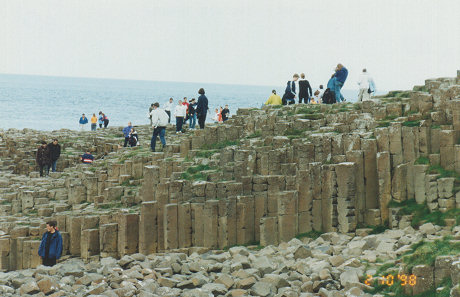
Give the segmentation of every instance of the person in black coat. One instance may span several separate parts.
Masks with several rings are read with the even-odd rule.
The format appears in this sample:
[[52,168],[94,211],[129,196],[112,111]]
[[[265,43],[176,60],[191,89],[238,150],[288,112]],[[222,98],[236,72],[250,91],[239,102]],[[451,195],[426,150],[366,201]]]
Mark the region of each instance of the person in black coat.
[[205,125],[206,118],[208,110],[208,100],[206,96],[205,97],[205,92],[203,88],[200,88],[198,92],[200,95],[198,99],[197,105],[196,108],[196,112],[200,129],[204,129]]
[[52,172],[56,172],[57,162],[58,158],[59,159],[61,152],[61,148],[59,144],[57,139],[54,139],[48,146],[50,153],[51,166]]
[[301,78],[299,81],[299,104],[300,102],[301,104],[303,99],[304,103],[309,103],[312,96],[312,89],[308,80],[305,79],[305,74],[303,73],[301,73]]
[[50,166],[51,162],[50,157],[50,152],[46,142],[42,141],[40,146],[37,151],[36,156],[36,160],[38,167],[39,165],[40,176],[43,176],[43,171],[45,168],[45,174],[48,175],[49,173]]

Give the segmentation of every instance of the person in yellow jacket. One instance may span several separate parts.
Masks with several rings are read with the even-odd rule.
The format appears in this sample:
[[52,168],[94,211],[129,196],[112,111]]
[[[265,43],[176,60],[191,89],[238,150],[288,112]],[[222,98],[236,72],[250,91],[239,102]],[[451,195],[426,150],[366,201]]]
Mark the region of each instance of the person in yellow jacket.
[[91,131],[96,131],[96,130],[98,119],[94,113],[93,114],[93,115],[91,119]]
[[271,95],[265,103],[265,105],[280,105],[282,104],[282,100],[280,96],[276,94],[276,90],[272,90],[272,94]]

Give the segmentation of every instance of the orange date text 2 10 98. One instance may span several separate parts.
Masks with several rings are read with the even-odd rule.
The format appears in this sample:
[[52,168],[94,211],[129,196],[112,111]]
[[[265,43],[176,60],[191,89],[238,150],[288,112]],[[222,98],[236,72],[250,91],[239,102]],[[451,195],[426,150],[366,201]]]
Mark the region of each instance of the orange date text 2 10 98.
[[[373,282],[377,281],[379,285],[384,285],[391,286],[397,284],[404,286],[408,285],[411,286],[415,286],[416,284],[416,276],[412,274],[410,275],[402,274],[398,274],[395,279],[394,275],[389,274],[385,276],[375,277],[374,277],[370,275],[367,275],[366,280],[363,282],[367,285],[371,286]],[[395,282],[396,278],[401,282]]]

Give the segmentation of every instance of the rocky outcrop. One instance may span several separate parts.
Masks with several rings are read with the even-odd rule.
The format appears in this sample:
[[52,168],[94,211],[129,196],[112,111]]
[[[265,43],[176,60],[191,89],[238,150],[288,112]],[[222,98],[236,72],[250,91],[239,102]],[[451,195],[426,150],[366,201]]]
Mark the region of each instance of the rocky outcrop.
[[[107,257],[129,260],[126,255],[180,252],[190,257],[195,249],[224,249],[237,245],[281,246],[295,237],[317,232],[359,238],[363,226],[387,225],[395,229],[405,230],[417,220],[417,226],[424,223],[413,213],[409,213],[403,206],[413,200],[420,205],[426,205],[431,212],[447,214],[441,220],[448,233],[458,222],[452,215],[460,205],[460,147],[458,143],[460,127],[460,95],[459,78],[427,80],[424,87],[415,87],[414,91],[396,92],[363,103],[328,105],[298,105],[257,109],[242,109],[225,124],[211,125],[205,129],[175,135],[168,129],[168,145],[162,152],[150,153],[148,144],[151,132],[150,127],[138,127],[142,147],[122,148],[121,128],[114,128],[93,132],[56,131],[51,133],[28,130],[9,130],[1,132],[0,158],[0,231],[0,267],[4,270],[20,270],[39,266],[37,247],[46,220],[56,219],[64,240],[64,258],[77,257],[91,263]],[[53,173],[47,178],[39,178],[34,163],[34,151],[39,140],[59,137],[63,150],[57,173]],[[267,285],[256,277],[249,275],[241,279],[230,279],[236,284],[233,290],[264,296],[281,293],[278,286]],[[174,279],[161,273],[155,284],[180,290],[201,287],[202,280]],[[346,274],[342,277],[335,272],[320,267],[316,271],[322,280],[334,279],[331,289],[341,290],[356,276]],[[351,239],[350,255],[359,256],[369,249],[369,242]],[[98,159],[90,166],[78,163],[78,155],[86,149],[92,150]],[[208,279],[211,294],[224,295],[222,284],[228,292],[230,280],[224,276],[219,286]],[[298,247],[293,252],[294,261],[311,258],[312,248]],[[435,225],[423,225],[422,233],[432,235],[439,231]],[[339,250],[329,253],[336,264],[346,260]],[[395,246],[383,242],[377,250],[382,252]],[[22,289],[35,292],[36,286],[32,282]],[[248,266],[243,262],[241,269],[256,269]],[[371,260],[378,256],[368,253]],[[51,287],[47,281],[41,287]],[[264,267],[266,260],[258,261]]]

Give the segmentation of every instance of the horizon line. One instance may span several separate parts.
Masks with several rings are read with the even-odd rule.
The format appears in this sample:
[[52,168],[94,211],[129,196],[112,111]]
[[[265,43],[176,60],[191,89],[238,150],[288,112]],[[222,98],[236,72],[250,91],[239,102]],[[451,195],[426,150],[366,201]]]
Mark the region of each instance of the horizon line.
[[[162,80],[141,79],[121,78],[100,77],[80,76],[69,76],[63,75],[65,76],[51,75],[35,74],[13,73],[0,73],[0,75],[21,76],[35,76],[42,77],[57,78],[80,79],[87,79],[114,80],[127,81],[150,82],[173,83],[180,83],[201,84],[205,84],[226,85],[241,86],[264,87],[273,88],[273,85],[263,85],[241,84],[230,83],[212,82],[204,82],[184,81]],[[344,90],[352,90],[354,91],[359,89],[352,89],[344,88]],[[283,85],[279,85],[280,87],[284,87]]]

